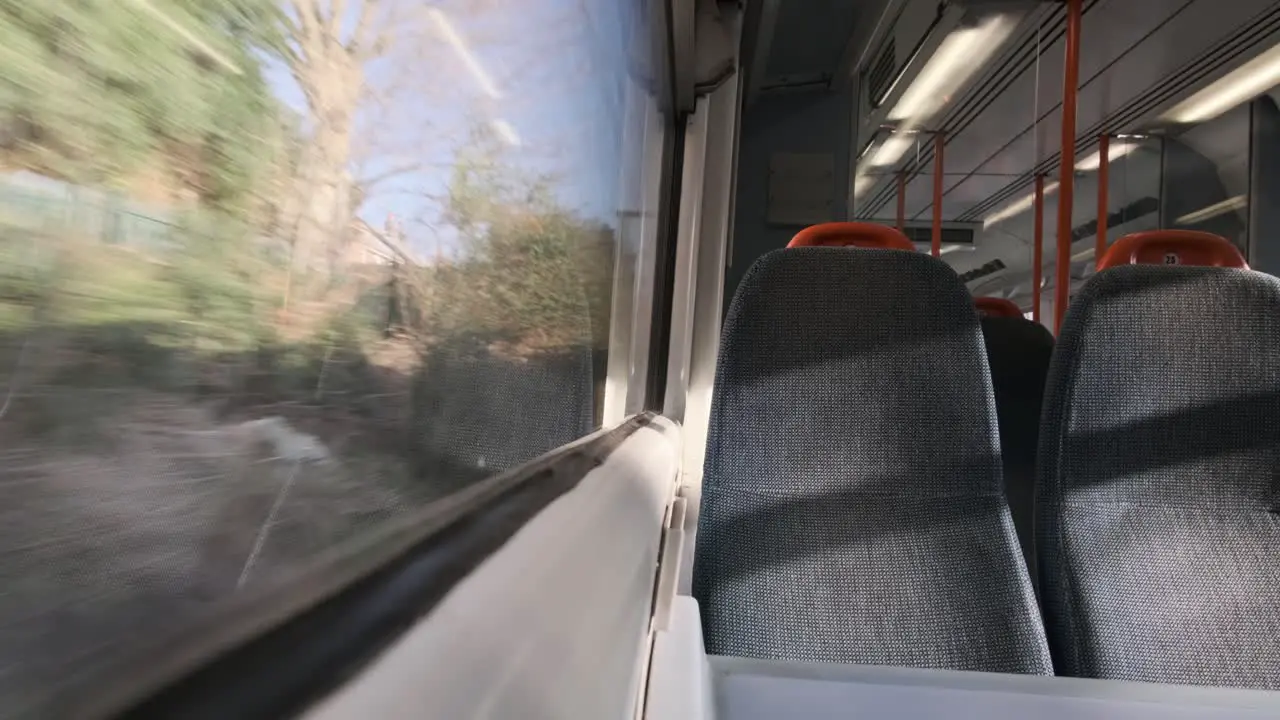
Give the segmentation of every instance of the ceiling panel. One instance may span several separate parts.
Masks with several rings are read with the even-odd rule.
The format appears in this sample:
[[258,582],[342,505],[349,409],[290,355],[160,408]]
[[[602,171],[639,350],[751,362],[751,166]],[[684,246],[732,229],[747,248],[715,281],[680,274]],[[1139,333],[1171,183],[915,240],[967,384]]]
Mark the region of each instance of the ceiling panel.
[[[1083,18],[1080,92],[1078,98],[1077,135],[1086,135],[1104,127],[1111,133],[1137,130],[1164,107],[1143,97],[1187,76],[1183,71],[1193,62],[1250,28],[1261,27],[1256,18],[1277,4],[1272,0],[1099,0]],[[1025,174],[1058,155],[1063,66],[1063,40],[1045,44],[1038,64],[1029,67],[947,141],[943,219],[978,219],[1031,192]],[[825,67],[839,55],[837,35],[847,38],[850,28],[839,14],[842,8],[852,24],[851,4],[824,0],[791,0],[783,3],[769,74],[806,73]],[[1014,270],[1025,269],[1030,259],[1031,211],[984,232],[977,252],[948,254],[947,261],[964,270],[1000,257]],[[1117,207],[1142,194],[1158,194],[1158,154],[1144,151],[1114,166],[1111,205]],[[925,166],[906,186],[907,214],[914,221],[926,221],[931,217],[932,185],[931,168]],[[1073,226],[1089,222],[1096,214],[1094,174],[1077,175]],[[869,214],[879,218],[892,217],[896,207],[891,190]],[[1274,40],[1259,36],[1256,47],[1229,62],[1239,64]],[[1045,221],[1052,227],[1056,213],[1057,193],[1048,195]],[[1091,153],[1097,147],[1088,142],[1080,155]],[[1052,231],[1045,233],[1048,244],[1053,245]],[[891,178],[880,182],[892,188]],[[863,197],[877,197],[874,190]]]
[[[1273,4],[1267,0],[1242,0],[1230,3],[1197,0],[1124,53],[1105,73],[1099,72],[1100,63],[1087,60],[1096,51],[1089,39],[1091,32],[1099,32],[1115,46],[1115,30],[1106,30],[1112,22],[1127,22],[1133,11],[1125,2],[1111,2],[1086,16],[1082,34],[1082,86],[1078,95],[1077,126],[1078,132],[1100,124],[1106,115],[1120,105],[1154,87],[1193,58],[1215,46],[1258,13]],[[1042,91],[1046,83],[1042,80],[1041,104],[1053,107],[1040,122],[1041,143],[1038,149],[1025,115],[1017,122],[1002,121],[1001,112],[1010,113],[1009,107],[1001,108],[993,104],[969,130],[956,136],[957,152],[951,152],[948,144],[948,169],[969,169],[964,165],[985,151],[991,155],[974,167],[985,172],[1026,172],[1039,161],[1055,156],[1060,148],[1057,140],[1061,129],[1060,81],[1056,83],[1059,97],[1047,99]],[[1034,74],[1028,73],[1005,96],[1022,98],[1029,107],[1034,94]],[[1042,62],[1042,71],[1061,76],[1061,47],[1059,43]],[[1150,0],[1141,5],[1169,5],[1173,3]],[[1137,129],[1131,127],[1107,127],[1110,132]],[[1092,65],[1092,74],[1083,70]],[[959,156],[954,166],[951,156]]]
[[1249,105],[1238,107],[1209,123],[1202,124],[1180,135],[1179,140],[1213,162],[1229,196],[1248,193],[1249,148],[1250,120]]
[[[1215,46],[1273,3],[1268,0],[1242,0],[1225,3],[1208,0],[1106,0],[1093,7],[1082,19],[1081,89],[1078,98],[1077,127],[1078,133],[1100,124],[1107,115],[1160,83],[1194,58]],[[1045,46],[1038,69],[1033,65],[988,105],[977,119],[948,141],[945,161],[948,175],[971,172],[1017,177],[1059,151],[1063,41]],[[973,194],[988,191],[987,198],[999,192],[987,178],[948,182],[948,196],[957,192],[963,200],[944,205],[944,216],[978,206]],[[928,193],[924,205],[909,204],[909,213],[927,213]],[[1112,132],[1133,129],[1129,127],[1109,127]],[[1031,112],[1039,96],[1039,112]]]
[[771,44],[766,70],[767,75],[773,77],[810,75],[834,72],[853,30],[858,3],[847,0],[783,0],[779,6],[775,35]]
[[[957,149],[948,153],[948,168],[957,171],[981,170],[994,173],[1024,173],[1041,160],[1052,155],[1058,146],[1059,121],[1046,117],[1040,124],[1041,151],[1036,158],[1030,132],[1037,118],[1059,110],[1062,96],[1064,42],[1060,40],[1043,46],[1039,66],[1032,65],[987,106],[979,118],[955,137]],[[1194,0],[1111,0],[1097,4],[1082,18],[1081,91],[1077,126],[1083,128],[1101,120],[1103,109],[1119,106],[1190,57],[1172,58],[1143,58],[1147,76],[1117,82],[1134,49],[1158,26],[1194,4]],[[1028,142],[1016,152],[998,152],[1002,146],[1025,135]],[[1090,108],[1085,102],[1086,89],[1097,99]],[[1157,54],[1170,55],[1169,49],[1160,49]]]
[[[1000,259],[1008,268],[1006,274],[1012,283],[1031,265],[1034,234],[1034,211],[1029,207],[1022,212],[979,232],[978,249],[972,253],[948,255],[944,258],[960,272],[980,266],[994,259]],[[1160,152],[1153,142],[1151,147],[1140,149],[1113,163],[1108,199],[1108,213],[1115,213],[1142,200],[1159,196],[1160,168]],[[1072,215],[1072,227],[1077,228],[1095,220],[1097,216],[1097,174],[1087,174],[1076,177],[1076,194]],[[1044,198],[1044,225],[1045,259],[1048,263],[1055,253],[1057,231],[1058,193],[1050,192]],[[1123,224],[1112,223],[1109,235],[1113,239],[1121,233],[1155,227],[1156,213],[1146,212]],[[1074,242],[1073,254],[1087,250],[1094,242],[1093,235]],[[1029,187],[1019,192],[1018,198],[1032,192]]]
[[[972,206],[983,201],[1017,179],[1017,175],[1006,175],[992,176],[984,175],[967,177],[962,174],[948,174],[944,176],[944,188],[951,189],[943,195],[943,220],[955,220]],[[930,220],[932,211],[933,179],[931,168],[908,182],[906,208],[908,217],[917,220]]]
[[[1085,134],[1142,95],[1160,87],[1198,57],[1250,26],[1251,20],[1275,4],[1269,0],[1141,0],[1105,0],[1085,15],[1082,33],[1081,86],[1078,98],[1077,134]],[[1045,46],[1039,65],[1039,88],[1034,66],[1019,77],[972,122],[947,142],[943,218],[977,220],[1032,192],[1024,173],[1058,154],[1061,116],[1062,41]],[[1030,210],[981,233],[976,252],[948,254],[944,259],[962,271],[999,258],[1009,266],[1010,277],[1027,270],[1031,260],[1032,214]],[[1158,153],[1144,151],[1113,165],[1110,205],[1113,212],[1141,195],[1158,195]],[[921,222],[931,218],[932,184],[930,167],[907,186],[907,216]],[[1096,219],[1096,177],[1092,174],[1077,175],[1073,227]],[[1058,194],[1050,193],[1046,200],[1046,244],[1054,245]],[[1106,127],[1111,133],[1140,129],[1132,123]],[[875,215],[893,212],[893,197]],[[1085,147],[1080,156],[1093,152],[1096,146]],[[1031,112],[1039,96],[1039,113]]]

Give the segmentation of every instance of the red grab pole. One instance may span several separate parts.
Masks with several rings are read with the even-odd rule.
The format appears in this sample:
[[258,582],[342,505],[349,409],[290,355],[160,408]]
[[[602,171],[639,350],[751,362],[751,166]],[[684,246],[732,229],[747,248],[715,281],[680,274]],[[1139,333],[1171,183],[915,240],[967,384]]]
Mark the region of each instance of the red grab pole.
[[900,171],[897,175],[896,222],[896,226],[899,232],[905,232],[905,214],[906,200],[905,196],[906,188],[906,171]]
[[1072,231],[1073,189],[1075,156],[1074,147],[1075,143],[1082,4],[1082,0],[1067,0],[1068,10],[1067,19],[1061,137],[1061,156],[1059,172],[1059,193],[1057,239],[1057,259],[1055,297],[1055,333],[1060,330],[1070,297],[1070,270]]

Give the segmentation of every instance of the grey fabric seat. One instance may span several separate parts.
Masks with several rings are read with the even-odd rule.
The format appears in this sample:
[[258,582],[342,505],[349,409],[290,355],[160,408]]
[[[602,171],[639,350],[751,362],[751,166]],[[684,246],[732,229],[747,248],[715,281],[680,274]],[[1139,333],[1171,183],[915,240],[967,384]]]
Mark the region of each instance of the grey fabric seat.
[[911,252],[846,248],[805,248],[776,251],[758,260],[740,284],[725,321],[710,426],[692,591],[701,605],[708,653],[733,656],[1048,674],[1051,668],[1043,629],[1002,490],[994,404],[978,322],[970,297],[954,273],[938,260]]
[[1047,383],[1037,503],[1041,585],[1055,665],[1060,675],[1280,689],[1280,410],[1280,280],[1243,269],[1134,265],[1105,270],[1087,283],[1073,303],[1058,340]]

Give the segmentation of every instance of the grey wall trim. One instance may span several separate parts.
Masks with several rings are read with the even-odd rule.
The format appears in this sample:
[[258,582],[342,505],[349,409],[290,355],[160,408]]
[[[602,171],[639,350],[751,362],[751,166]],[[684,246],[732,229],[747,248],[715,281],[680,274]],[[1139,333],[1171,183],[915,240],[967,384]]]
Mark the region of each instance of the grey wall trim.
[[1248,260],[1253,269],[1275,275],[1280,274],[1280,108],[1270,96],[1265,95],[1250,104],[1250,166],[1248,200]]

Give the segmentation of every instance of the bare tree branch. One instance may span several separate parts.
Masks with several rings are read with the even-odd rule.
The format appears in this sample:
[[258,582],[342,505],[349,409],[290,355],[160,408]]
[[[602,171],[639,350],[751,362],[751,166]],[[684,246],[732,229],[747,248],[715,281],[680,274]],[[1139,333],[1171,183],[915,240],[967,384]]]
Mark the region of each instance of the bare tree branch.
[[295,17],[301,15],[296,4],[291,4],[292,14],[289,12],[280,13],[289,36],[295,38],[302,36],[304,31],[300,20]]
[[304,56],[304,52],[296,41],[287,40],[280,45],[279,51],[290,71],[296,81],[306,64],[306,60]]
[[367,47],[353,47],[351,51],[354,57],[361,61],[365,61],[375,59],[381,57],[387,50],[391,46],[393,38],[393,30],[389,27],[378,34],[372,43]]
[[301,31],[298,35],[301,44],[305,46],[319,36],[320,26],[318,21],[319,17],[318,0],[290,0],[291,6],[300,24]]
[[318,31],[322,31],[326,24],[322,2],[322,0],[306,0],[309,6],[314,19],[314,23]]
[[349,43],[346,50],[353,55],[360,55],[366,52],[370,41],[369,35],[372,31],[374,17],[380,4],[378,0],[363,0],[363,4]]
[[375,186],[386,181],[402,175],[409,174],[428,167],[429,163],[419,162],[413,162],[398,166],[393,167],[383,172],[364,179],[359,180],[357,183],[366,193]]
[[330,11],[330,15],[327,28],[330,37],[334,38],[341,42],[343,17],[345,16],[347,0],[331,0]]

